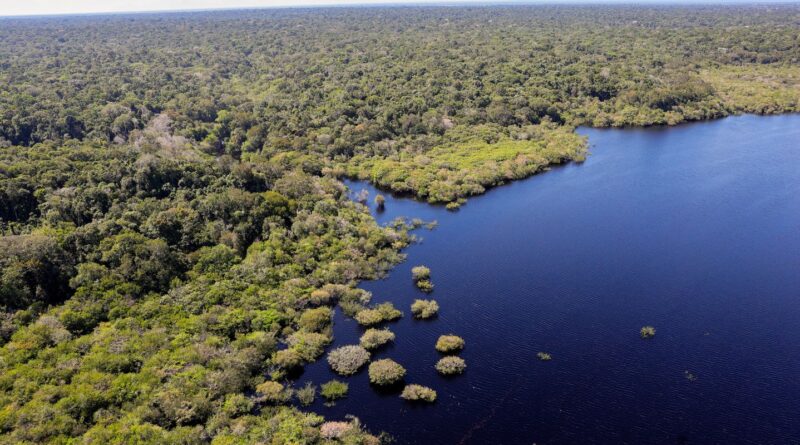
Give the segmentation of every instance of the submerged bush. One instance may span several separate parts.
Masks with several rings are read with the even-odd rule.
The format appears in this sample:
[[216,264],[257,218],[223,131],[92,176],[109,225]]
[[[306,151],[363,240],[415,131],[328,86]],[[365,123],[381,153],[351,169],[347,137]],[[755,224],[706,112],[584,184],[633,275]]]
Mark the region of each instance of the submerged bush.
[[416,282],[417,288],[424,292],[429,293],[433,291],[434,286],[430,280],[421,280]]
[[544,361],[548,361],[552,359],[552,357],[549,353],[543,352],[538,352],[537,354],[537,358],[540,360]]
[[440,336],[436,343],[435,347],[437,351],[444,353],[448,353],[460,351],[464,348],[465,344],[464,340],[460,337],[455,335],[449,334],[451,335],[444,335]]
[[437,314],[439,309],[438,303],[434,300],[425,300],[417,299],[412,303],[411,308],[412,313],[415,318],[422,319],[426,319],[431,317]]
[[449,356],[441,358],[436,364],[435,367],[438,372],[443,375],[455,375],[460,374],[464,372],[466,368],[466,363],[462,358],[455,356]]
[[295,394],[298,400],[302,406],[307,406],[311,405],[314,401],[316,396],[316,387],[312,382],[307,382],[303,388],[296,390]]
[[363,309],[356,313],[355,318],[358,323],[363,326],[372,326],[387,321],[392,321],[402,317],[402,312],[396,309],[389,301],[378,305],[371,309]]
[[377,385],[391,385],[400,381],[404,378],[406,372],[405,368],[396,362],[390,359],[382,359],[371,363],[368,370],[370,382]]
[[354,374],[370,360],[370,353],[363,347],[356,345],[346,345],[333,350],[329,353],[327,359],[332,369],[341,375],[350,375]]
[[417,401],[434,402],[437,397],[436,391],[430,388],[421,385],[411,384],[404,388],[400,396],[402,398],[409,401]]
[[286,343],[306,361],[312,361],[319,357],[324,352],[324,348],[332,341],[331,337],[327,335],[314,332],[298,331],[289,336]]
[[360,337],[360,345],[366,349],[375,349],[388,343],[395,339],[395,334],[387,329],[380,329],[370,328]]
[[383,195],[379,194],[375,196],[375,203],[377,207],[379,210],[383,210],[385,207],[385,198]]
[[349,390],[349,385],[346,383],[335,379],[321,385],[321,390],[320,394],[329,401],[332,401],[346,397]]
[[421,266],[416,266],[412,268],[412,275],[414,282],[418,282],[422,280],[430,280],[431,272],[429,268],[423,265],[419,265]]
[[651,326],[645,326],[641,328],[640,333],[641,338],[646,339],[648,339],[654,337],[656,332],[655,328]]

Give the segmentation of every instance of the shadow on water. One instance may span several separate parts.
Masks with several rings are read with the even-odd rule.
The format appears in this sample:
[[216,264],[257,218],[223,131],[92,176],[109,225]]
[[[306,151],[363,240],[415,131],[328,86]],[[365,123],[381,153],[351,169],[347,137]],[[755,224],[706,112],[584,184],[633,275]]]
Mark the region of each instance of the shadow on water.
[[[350,384],[350,396],[327,408],[319,399],[311,408],[332,420],[357,415],[371,431],[387,431],[401,444],[627,444],[796,443],[800,434],[800,336],[800,220],[800,115],[768,117],[742,116],[666,129],[580,130],[590,141],[592,153],[582,165],[568,164],[531,178],[495,188],[469,202],[457,212],[380,191],[363,182],[345,181],[352,191],[369,190],[368,205],[379,223],[385,224],[400,216],[438,222],[436,229],[416,231],[423,240],[407,249],[408,258],[384,279],[362,283],[375,302],[392,301],[406,316],[388,326],[397,336],[395,343],[374,353],[373,358],[391,357],[407,369],[406,382],[429,386],[439,393],[432,405],[410,404],[370,386],[366,370],[346,379],[332,374],[324,358],[308,366],[298,382],[323,383],[336,377]],[[433,347],[439,334],[457,333],[465,339],[466,373],[452,378],[439,377],[433,366],[441,356]],[[363,329],[336,310],[334,346],[357,343]],[[436,298],[441,308],[436,320],[418,321],[411,318],[409,306],[415,298]],[[420,263],[430,267],[435,290],[428,297],[414,287],[409,270]],[[638,333],[642,325],[656,326],[656,337],[645,342]],[[376,213],[373,198],[379,192],[386,197],[385,211]],[[552,353],[552,361],[539,361],[535,355],[541,351]]]

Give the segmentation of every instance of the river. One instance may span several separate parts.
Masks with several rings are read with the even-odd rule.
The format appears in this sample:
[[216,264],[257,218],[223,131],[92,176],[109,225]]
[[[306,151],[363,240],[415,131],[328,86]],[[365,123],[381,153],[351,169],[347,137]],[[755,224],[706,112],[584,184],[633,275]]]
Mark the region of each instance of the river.
[[[375,302],[391,301],[406,314],[401,320],[387,326],[398,335],[394,344],[373,356],[393,358],[408,369],[407,382],[430,386],[439,393],[436,404],[419,406],[370,388],[365,370],[349,379],[350,396],[327,408],[319,399],[311,408],[333,420],[353,413],[373,432],[386,431],[401,444],[777,444],[800,443],[800,114],[767,117],[741,116],[668,128],[579,130],[590,138],[591,154],[583,164],[571,164],[486,192],[455,212],[407,198],[388,196],[384,213],[373,212],[381,224],[400,216],[439,221],[435,230],[418,229],[422,241],[405,250],[409,258],[382,280],[363,283]],[[466,374],[452,378],[441,378],[433,367],[439,357],[433,346],[439,334],[454,333],[465,338]],[[415,298],[426,298],[412,283],[410,268],[421,263],[430,267],[441,314],[429,322],[413,320],[408,307]],[[334,346],[357,343],[362,329],[336,311]],[[322,383],[336,377],[323,359],[308,366],[298,382]],[[377,191],[367,183],[347,182],[353,191],[370,190],[370,207]],[[643,341],[638,331],[647,324],[656,327],[656,337]],[[538,351],[551,353],[552,361],[537,360]]]

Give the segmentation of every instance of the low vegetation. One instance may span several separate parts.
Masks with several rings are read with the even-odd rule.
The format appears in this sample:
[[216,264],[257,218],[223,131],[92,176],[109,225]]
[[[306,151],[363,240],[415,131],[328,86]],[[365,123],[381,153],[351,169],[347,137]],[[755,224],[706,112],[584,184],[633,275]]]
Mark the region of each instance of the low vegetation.
[[552,360],[552,358],[551,354],[544,352],[539,352],[536,354],[538,359],[542,361],[548,361]]
[[303,406],[307,406],[312,405],[316,397],[317,388],[313,383],[307,382],[303,387],[295,391],[295,395],[299,403]]
[[412,313],[416,319],[427,319],[437,315],[439,308],[438,303],[434,300],[423,300],[417,299],[412,303],[411,308]]
[[641,338],[645,339],[649,339],[654,337],[656,333],[656,329],[654,327],[650,326],[645,326],[641,328],[640,333]]
[[369,379],[372,384],[383,386],[393,385],[402,381],[406,374],[405,368],[391,359],[383,359],[372,362],[369,366]]
[[360,339],[360,345],[367,350],[374,350],[390,342],[394,341],[395,337],[394,333],[387,329],[379,329],[371,328],[366,330]]
[[446,376],[462,374],[466,369],[467,366],[465,362],[462,358],[455,356],[447,356],[442,358],[436,363],[435,368],[440,374]]
[[439,337],[435,345],[436,350],[442,353],[452,353],[460,351],[465,347],[465,341],[460,337],[455,335],[449,334],[451,335],[443,335]]
[[435,401],[437,397],[436,391],[430,388],[416,384],[410,384],[405,386],[400,396],[402,398],[408,401],[419,401],[431,403]]
[[328,401],[332,402],[339,399],[344,398],[347,396],[349,389],[348,383],[337,380],[332,380],[328,382],[321,385],[320,395]]
[[370,353],[363,347],[356,345],[347,345],[332,350],[328,355],[327,359],[329,364],[334,371],[341,375],[346,376],[354,374],[370,360]]
[[388,321],[396,320],[402,317],[402,312],[395,308],[392,303],[386,302],[378,305],[373,308],[366,308],[359,311],[355,314],[355,318],[358,323],[363,326],[373,326]]

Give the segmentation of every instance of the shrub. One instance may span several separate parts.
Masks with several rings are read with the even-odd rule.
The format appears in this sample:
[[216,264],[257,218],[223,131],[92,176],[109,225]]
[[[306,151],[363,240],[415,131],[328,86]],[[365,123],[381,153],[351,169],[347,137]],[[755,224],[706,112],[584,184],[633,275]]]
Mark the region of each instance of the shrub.
[[332,310],[326,306],[313,309],[309,309],[303,312],[300,317],[298,323],[299,327],[308,331],[320,331],[330,324],[332,317]]
[[379,194],[375,196],[375,203],[377,207],[379,210],[383,210],[385,207],[385,198],[383,195]]
[[272,363],[280,368],[284,370],[290,370],[295,369],[301,366],[303,362],[303,359],[299,352],[291,348],[275,352],[272,358]]
[[363,326],[371,326],[376,325],[384,321],[383,315],[376,309],[365,309],[358,311],[354,317],[359,324]]
[[324,348],[331,342],[331,338],[326,335],[314,332],[298,331],[289,336],[286,343],[306,361],[312,361],[319,357],[324,352]]
[[655,336],[656,330],[654,327],[650,326],[645,326],[641,328],[640,333],[641,338],[645,339],[649,339]]
[[384,386],[387,385],[391,385],[400,381],[404,378],[406,371],[401,365],[390,359],[381,359],[370,364],[369,369],[369,378],[371,383]]
[[402,398],[409,401],[417,401],[434,402],[437,397],[436,391],[430,388],[421,385],[411,384],[404,388],[400,396]]
[[416,282],[417,287],[422,291],[428,293],[432,292],[434,287],[434,286],[430,280],[421,280]]
[[537,358],[540,360],[544,361],[548,361],[552,359],[551,355],[549,353],[543,352],[538,352],[537,354]]
[[416,299],[411,306],[411,311],[415,318],[422,319],[426,319],[431,317],[437,314],[439,307],[438,303],[434,300],[424,300]]
[[421,266],[416,266],[412,268],[412,277],[415,282],[418,282],[422,280],[430,280],[431,272],[429,268],[423,265],[419,265]]
[[466,363],[462,358],[454,356],[449,356],[441,358],[436,364],[435,367],[438,372],[443,375],[455,375],[460,374],[464,372],[466,368]]
[[256,386],[256,391],[259,395],[258,399],[263,402],[274,404],[279,404],[287,402],[291,396],[291,390],[284,387],[281,383],[274,381],[266,381]]
[[370,360],[370,353],[363,347],[356,345],[347,345],[335,349],[328,354],[328,362],[333,370],[341,375],[350,375],[354,374]]
[[296,396],[298,400],[302,406],[307,406],[311,405],[314,401],[316,396],[316,387],[312,382],[307,382],[303,388],[296,390]]
[[465,344],[464,340],[460,337],[455,335],[449,334],[451,335],[444,335],[440,336],[435,345],[436,350],[442,353],[448,353],[460,351],[464,348]]
[[361,336],[360,341],[361,346],[368,350],[375,349],[388,343],[395,339],[395,334],[387,329],[380,329],[370,328]]
[[356,313],[355,318],[357,322],[363,326],[372,326],[382,322],[395,320],[402,317],[402,312],[396,309],[389,301],[378,305],[371,309],[364,309]]
[[320,394],[329,401],[340,399],[346,397],[349,389],[349,385],[347,383],[336,380],[332,380],[328,382],[321,385],[321,390]]
[[320,428],[320,434],[322,438],[330,440],[342,438],[346,434],[352,430],[353,430],[353,426],[350,422],[334,421],[330,421],[322,424]]

